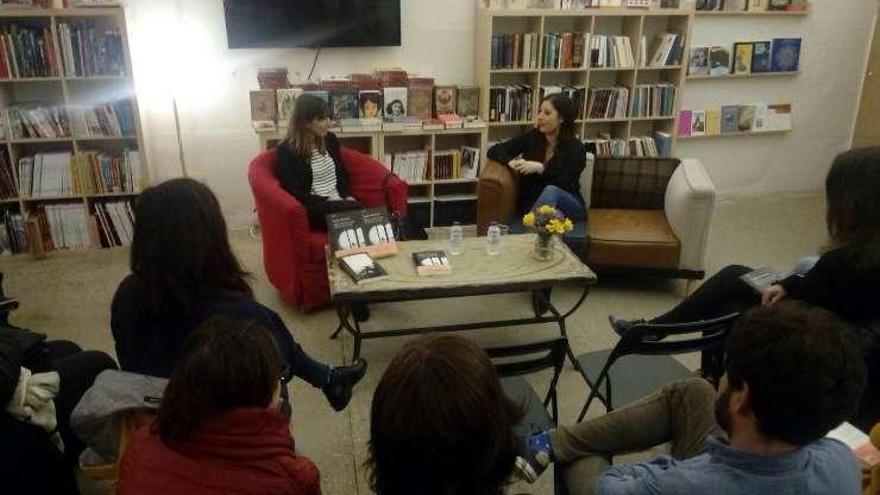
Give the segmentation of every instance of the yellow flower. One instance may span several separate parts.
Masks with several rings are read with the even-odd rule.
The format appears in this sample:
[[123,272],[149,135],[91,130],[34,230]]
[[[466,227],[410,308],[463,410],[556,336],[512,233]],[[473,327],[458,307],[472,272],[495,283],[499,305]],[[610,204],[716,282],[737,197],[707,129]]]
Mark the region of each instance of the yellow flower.
[[534,213],[530,212],[525,215],[524,216],[522,221],[525,226],[532,227],[535,225],[535,217]]
[[546,215],[550,215],[555,213],[556,212],[555,208],[552,207],[548,205],[543,205],[538,208],[539,213]]
[[561,234],[565,232],[565,227],[563,222],[557,219],[553,219],[548,222],[547,227],[548,231],[554,234]]
[[567,232],[573,230],[573,223],[570,219],[566,218],[564,221],[564,225],[566,233]]

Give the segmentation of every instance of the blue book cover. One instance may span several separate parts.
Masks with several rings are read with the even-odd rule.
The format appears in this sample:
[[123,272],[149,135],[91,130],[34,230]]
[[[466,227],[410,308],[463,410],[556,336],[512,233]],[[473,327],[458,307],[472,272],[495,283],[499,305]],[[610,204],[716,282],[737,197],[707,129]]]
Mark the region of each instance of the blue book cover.
[[727,105],[722,107],[721,128],[721,133],[723,134],[740,132],[739,131],[738,105]]
[[775,38],[772,43],[772,58],[771,71],[776,72],[795,72],[799,70],[799,61],[802,38]]
[[302,95],[311,95],[319,98],[325,101],[329,105],[330,101],[329,92],[325,90],[313,90],[309,91],[304,91]]
[[754,48],[752,57],[751,72],[756,73],[763,73],[771,71],[771,42],[767,41],[759,41],[754,43]]

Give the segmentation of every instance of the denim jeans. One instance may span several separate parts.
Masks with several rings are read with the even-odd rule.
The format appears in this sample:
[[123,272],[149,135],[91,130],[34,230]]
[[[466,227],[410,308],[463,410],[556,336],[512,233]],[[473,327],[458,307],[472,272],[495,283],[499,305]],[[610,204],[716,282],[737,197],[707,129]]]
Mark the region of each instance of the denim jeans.
[[574,222],[578,222],[583,221],[586,217],[586,213],[584,207],[575,196],[561,188],[553,185],[549,185],[544,188],[532,207],[533,210],[542,205],[548,205],[561,210],[563,214]]
[[563,474],[568,492],[573,495],[591,494],[595,480],[610,466],[609,458],[613,456],[647,450],[665,443],[670,443],[670,453],[675,459],[684,460],[702,454],[706,448],[705,438],[709,435],[726,437],[725,433],[717,424],[715,418],[715,391],[708,382],[700,378],[691,378],[670,383],[658,391],[637,402],[600,417],[569,426],[561,426],[549,434],[555,462],[563,466]]

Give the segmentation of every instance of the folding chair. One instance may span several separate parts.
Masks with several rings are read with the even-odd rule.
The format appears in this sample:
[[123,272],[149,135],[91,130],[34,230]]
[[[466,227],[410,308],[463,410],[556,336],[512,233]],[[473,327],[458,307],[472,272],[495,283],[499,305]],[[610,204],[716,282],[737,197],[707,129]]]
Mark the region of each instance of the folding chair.
[[133,433],[140,428],[151,424],[156,416],[155,410],[139,409],[135,409],[122,413],[119,418],[119,429],[118,454],[116,459],[109,463],[96,465],[80,466],[79,471],[84,478],[97,481],[105,481],[110,482],[113,486],[118,480],[119,470],[123,456],[129,445]]
[[[557,383],[566,358],[567,338],[557,338],[550,340],[518,345],[490,348],[485,350],[492,360],[500,376],[505,394],[515,403],[520,405],[524,414],[522,421],[515,429],[515,434],[519,437],[525,437],[535,432],[534,430],[542,431],[554,428],[558,424]],[[552,369],[552,375],[548,390],[543,399],[539,395],[526,379],[525,375]],[[554,489],[556,495],[565,495],[565,485],[562,481],[561,472],[557,470],[554,463]]]
[[[630,403],[643,397],[670,382],[693,375],[689,370],[675,359],[672,355],[701,352],[705,355],[717,354],[718,349],[722,349],[739,313],[734,313],[714,319],[680,324],[644,324],[636,325],[627,331],[612,350],[601,350],[580,355],[577,359],[580,371],[591,391],[577,420],[582,421],[593,400],[597,398],[602,402],[608,412],[613,411],[612,388],[619,403]],[[704,360],[702,364],[719,368],[721,363],[710,363]],[[720,373],[720,369],[703,369],[704,373]],[[600,392],[604,386],[604,394]]]

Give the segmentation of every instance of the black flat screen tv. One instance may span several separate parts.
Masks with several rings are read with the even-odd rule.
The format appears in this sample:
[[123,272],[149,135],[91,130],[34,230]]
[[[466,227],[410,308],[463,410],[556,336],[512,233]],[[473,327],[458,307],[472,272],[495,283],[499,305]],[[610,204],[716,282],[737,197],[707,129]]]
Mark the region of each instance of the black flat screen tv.
[[306,47],[399,46],[401,38],[400,29],[400,0],[224,0],[224,7],[229,48]]

